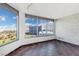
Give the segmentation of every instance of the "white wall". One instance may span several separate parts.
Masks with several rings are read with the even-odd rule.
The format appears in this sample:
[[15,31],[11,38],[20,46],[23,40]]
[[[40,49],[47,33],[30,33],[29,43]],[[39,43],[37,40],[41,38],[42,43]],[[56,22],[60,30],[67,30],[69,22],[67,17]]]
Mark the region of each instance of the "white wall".
[[75,15],[68,16],[61,18],[56,21],[56,35],[58,39],[63,41],[68,42],[74,44],[79,45],[79,14],[73,14]]
[[25,39],[24,37],[25,33],[24,35],[25,31],[25,15],[24,11],[20,9],[14,4],[10,4],[11,6],[19,10],[19,40],[11,43],[3,46],[1,47],[0,48],[0,56],[6,55],[7,54],[11,52],[17,48],[23,45],[34,43],[48,40],[52,40],[55,39],[54,35],[52,36],[43,37],[31,38],[27,39],[29,38]]

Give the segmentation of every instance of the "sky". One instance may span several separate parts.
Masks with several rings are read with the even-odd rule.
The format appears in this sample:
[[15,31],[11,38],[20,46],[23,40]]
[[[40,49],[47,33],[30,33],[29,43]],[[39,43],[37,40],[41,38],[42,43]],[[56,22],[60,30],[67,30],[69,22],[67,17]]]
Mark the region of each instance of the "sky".
[[4,7],[0,7],[0,31],[6,30],[10,30],[15,29],[16,25],[16,17],[17,15],[15,13]]
[[39,17],[37,21],[37,18],[33,17],[28,17],[26,20],[26,24],[32,25],[36,25],[34,26],[42,24],[49,22],[49,20],[44,19],[40,18]]
[[[16,17],[17,17],[16,13],[15,13],[8,9],[4,7],[0,7],[0,31],[9,30],[16,30]],[[30,25],[34,25],[34,26],[38,25],[42,25],[47,23],[51,24],[50,21],[51,20],[41,19],[43,18],[38,18],[38,21],[36,17],[28,17],[26,21],[25,20],[27,26],[29,24]]]

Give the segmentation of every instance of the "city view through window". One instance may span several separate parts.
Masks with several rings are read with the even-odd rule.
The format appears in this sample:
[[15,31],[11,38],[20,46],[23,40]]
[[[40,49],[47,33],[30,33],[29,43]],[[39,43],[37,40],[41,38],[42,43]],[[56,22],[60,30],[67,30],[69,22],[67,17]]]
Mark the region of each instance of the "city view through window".
[[15,39],[16,41],[16,24],[17,18],[17,14],[10,10],[8,10],[10,9],[2,6],[0,6],[0,46],[1,46],[14,41]]
[[54,27],[53,26],[54,22],[52,20],[46,19],[35,17],[28,16],[27,18],[26,16],[25,27],[26,25],[25,37],[28,38],[32,37],[45,36],[53,35],[54,34],[53,31]]

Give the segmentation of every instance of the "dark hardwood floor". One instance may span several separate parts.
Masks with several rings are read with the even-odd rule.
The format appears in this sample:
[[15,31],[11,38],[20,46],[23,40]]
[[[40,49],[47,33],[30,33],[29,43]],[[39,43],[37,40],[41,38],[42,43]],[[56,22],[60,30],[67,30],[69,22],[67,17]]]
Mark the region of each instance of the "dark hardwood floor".
[[23,46],[19,48],[7,55],[8,56],[79,56],[79,46],[78,46],[71,44],[60,41],[56,40],[51,40],[53,41],[50,41],[39,43],[28,45]]

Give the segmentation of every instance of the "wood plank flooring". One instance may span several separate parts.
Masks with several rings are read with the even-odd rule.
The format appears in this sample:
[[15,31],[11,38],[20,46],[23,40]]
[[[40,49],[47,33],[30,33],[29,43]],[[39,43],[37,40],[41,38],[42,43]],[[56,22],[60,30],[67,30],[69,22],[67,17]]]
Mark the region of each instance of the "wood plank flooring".
[[56,40],[51,40],[53,41],[50,41],[39,43],[28,45],[23,46],[19,48],[7,55],[8,56],[79,56],[79,46],[78,46],[71,44],[60,41]]

